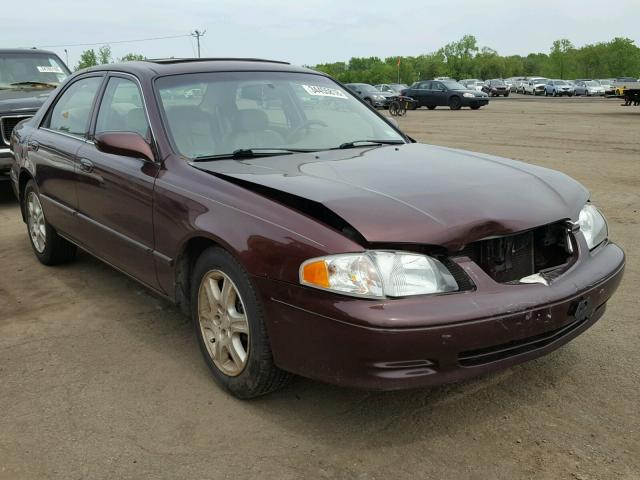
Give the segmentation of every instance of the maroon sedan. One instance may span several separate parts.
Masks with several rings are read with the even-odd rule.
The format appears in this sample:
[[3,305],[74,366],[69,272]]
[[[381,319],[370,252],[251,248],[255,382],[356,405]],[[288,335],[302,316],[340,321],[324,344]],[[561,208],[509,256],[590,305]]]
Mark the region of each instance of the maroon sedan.
[[106,65],[82,71],[65,80],[33,118],[16,126],[11,141],[15,159],[11,174],[36,258],[48,266],[72,260],[79,246],[175,303],[192,317],[200,348],[217,381],[238,397],[248,398],[272,391],[294,374],[341,385],[375,389],[422,387],[473,377],[546,354],[580,334],[600,318],[623,275],[624,252],[608,240],[607,223],[581,184],[558,172],[502,158],[416,143],[337,82],[320,73],[279,62],[251,60],[173,60]]

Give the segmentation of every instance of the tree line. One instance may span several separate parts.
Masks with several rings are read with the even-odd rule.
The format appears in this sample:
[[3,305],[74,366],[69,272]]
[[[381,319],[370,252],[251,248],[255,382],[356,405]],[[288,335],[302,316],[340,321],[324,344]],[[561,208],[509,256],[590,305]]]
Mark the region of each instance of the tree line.
[[515,55],[501,56],[497,51],[487,47],[479,47],[476,38],[470,34],[457,41],[449,43],[435,52],[416,56],[379,58],[380,57],[355,57],[346,62],[339,62],[319,64],[311,68],[324,72],[345,83],[360,82],[373,84],[397,82],[410,84],[418,80],[446,76],[457,79],[474,78],[482,79],[537,75],[549,78],[571,79],[580,78],[612,78],[625,76],[640,77],[640,50],[631,39],[615,37],[612,41],[591,44],[576,48],[568,38],[554,41],[548,53],[531,53],[526,56]]
[[[586,45],[577,49],[568,38],[554,41],[548,53],[531,53],[526,56],[502,56],[489,47],[479,47],[476,38],[469,34],[459,40],[449,43],[435,52],[414,56],[380,58],[376,57],[355,57],[346,62],[323,63],[310,68],[324,72],[345,83],[360,82],[373,84],[397,82],[410,84],[417,80],[445,76],[457,79],[472,78],[488,79],[538,75],[549,78],[573,79],[578,78],[612,78],[624,76],[640,77],[640,50],[631,39],[615,37],[612,41]],[[102,64],[146,59],[143,55],[132,53],[113,59],[110,45],[104,45],[97,50],[91,49],[83,51],[75,70]]]
[[102,64],[106,64],[116,62],[122,62],[140,60],[147,58],[140,54],[129,53],[120,58],[114,59],[112,55],[111,47],[108,45],[104,45],[97,49],[99,50],[89,49],[85,50],[81,53],[79,61],[75,68],[76,71],[82,69]]

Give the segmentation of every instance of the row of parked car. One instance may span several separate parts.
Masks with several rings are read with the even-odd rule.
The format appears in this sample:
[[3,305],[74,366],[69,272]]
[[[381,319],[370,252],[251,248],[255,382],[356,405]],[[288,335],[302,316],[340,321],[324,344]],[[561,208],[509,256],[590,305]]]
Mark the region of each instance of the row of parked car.
[[489,103],[489,91],[480,91],[469,88],[461,83],[447,77],[439,77],[432,80],[426,80],[415,82],[410,86],[398,83],[372,85],[361,83],[350,83],[345,86],[358,95],[375,108],[388,108],[392,100],[399,96],[411,98],[410,109],[425,107],[431,110],[439,106],[448,107],[453,110],[458,110],[463,107],[468,107],[475,110]]
[[630,77],[622,77],[610,79],[578,79],[574,80],[552,79],[534,76],[535,77],[513,77],[505,79],[493,79],[483,80],[475,78],[457,81],[449,77],[438,77],[434,79],[415,82],[410,86],[402,83],[393,83],[372,85],[364,83],[351,83],[346,85],[352,92],[358,95],[375,108],[387,108],[394,97],[403,96],[412,98],[411,108],[427,107],[432,110],[438,106],[446,106],[455,110],[465,106],[475,109],[488,104],[489,98],[500,96],[507,97],[512,93],[552,96],[602,96],[609,95],[624,96],[624,92],[633,86],[637,87],[640,81]]
[[483,81],[476,79],[460,80],[467,87],[485,91],[489,88],[493,89],[491,94],[508,96],[510,92],[524,94],[554,96],[578,96],[582,95],[587,96],[619,95],[619,85],[631,82],[635,83],[639,82],[635,78],[627,77],[604,79],[578,79],[574,80],[550,79],[543,77],[513,77],[505,79],[495,79]]

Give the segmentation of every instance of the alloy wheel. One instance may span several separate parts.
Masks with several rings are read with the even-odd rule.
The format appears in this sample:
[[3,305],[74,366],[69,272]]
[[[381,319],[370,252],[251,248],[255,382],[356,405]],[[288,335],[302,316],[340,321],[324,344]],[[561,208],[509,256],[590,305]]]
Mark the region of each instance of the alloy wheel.
[[243,371],[247,363],[249,348],[249,325],[245,308],[242,299],[236,286],[227,274],[219,270],[213,270],[206,273],[202,280],[198,297],[198,318],[203,340],[213,363],[224,374],[230,376],[237,376]]
[[26,206],[27,221],[29,233],[31,239],[34,247],[38,253],[43,253],[46,247],[46,227],[44,214],[40,200],[35,192],[32,191],[28,194]]

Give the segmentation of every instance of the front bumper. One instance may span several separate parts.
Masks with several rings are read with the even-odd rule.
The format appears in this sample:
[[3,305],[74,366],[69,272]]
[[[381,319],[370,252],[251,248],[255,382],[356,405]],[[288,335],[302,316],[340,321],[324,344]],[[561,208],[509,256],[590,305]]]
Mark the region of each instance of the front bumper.
[[566,343],[594,324],[604,313],[606,304],[621,282],[624,268],[624,253],[614,243],[599,246],[594,253],[587,251],[569,270],[548,287],[541,285],[506,285],[496,283],[469,259],[457,260],[477,285],[476,291],[427,297],[416,297],[386,301],[360,300],[262,278],[254,278],[265,304],[268,330],[275,362],[281,368],[303,376],[334,384],[368,389],[387,390],[423,387],[459,381],[508,367],[543,355]]
[[391,98],[386,98],[382,100],[376,100],[372,99],[373,105],[374,107],[379,108],[388,108],[392,100]]
[[13,156],[9,148],[4,146],[0,145],[0,173],[6,173],[10,170],[13,163]]
[[468,106],[466,107],[477,106],[483,106],[488,105],[489,101],[489,97],[475,97],[471,98],[467,97],[461,97],[462,102],[462,106]]

